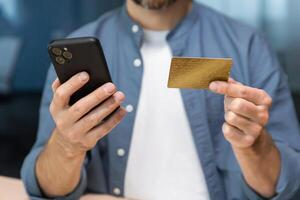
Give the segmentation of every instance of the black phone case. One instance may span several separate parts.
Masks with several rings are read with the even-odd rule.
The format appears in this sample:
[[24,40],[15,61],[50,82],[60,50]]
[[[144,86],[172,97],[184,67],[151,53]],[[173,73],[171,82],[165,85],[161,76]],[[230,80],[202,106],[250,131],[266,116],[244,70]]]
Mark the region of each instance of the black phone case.
[[89,82],[76,92],[72,95],[70,100],[69,105],[72,105],[80,99],[84,97],[92,92],[102,85],[108,82],[112,82],[111,78],[103,51],[100,43],[98,39],[91,37],[87,37],[83,38],[76,38],[57,40],[51,42],[48,47],[48,51],[58,77],[61,83],[64,83],[76,74],[84,71],[88,73],[90,77]]

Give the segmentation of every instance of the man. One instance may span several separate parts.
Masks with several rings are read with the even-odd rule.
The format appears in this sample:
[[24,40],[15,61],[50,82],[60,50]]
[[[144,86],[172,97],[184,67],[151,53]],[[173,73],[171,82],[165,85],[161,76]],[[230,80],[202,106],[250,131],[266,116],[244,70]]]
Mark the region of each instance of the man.
[[[60,84],[52,68],[50,69],[42,101],[38,139],[23,165],[22,176],[28,191],[32,198],[47,198],[61,197],[67,199],[77,199],[84,193],[99,193],[98,199],[114,198],[109,195],[131,199],[269,199],[293,199],[300,187],[300,144],[299,129],[286,79],[281,70],[275,57],[262,37],[246,27],[210,9],[189,0],[127,0],[125,6],[103,16],[98,20],[73,33],[70,37],[89,36],[98,37],[102,43],[114,84],[107,83],[69,108],[68,103],[70,96],[87,82],[90,76],[84,72],[76,75],[64,84]],[[209,91],[166,89],[166,82],[171,56],[210,57],[232,57],[235,62],[229,82],[212,82]],[[100,122],[121,104],[126,108],[120,108],[108,121]],[[98,103],[102,104],[91,111]]]

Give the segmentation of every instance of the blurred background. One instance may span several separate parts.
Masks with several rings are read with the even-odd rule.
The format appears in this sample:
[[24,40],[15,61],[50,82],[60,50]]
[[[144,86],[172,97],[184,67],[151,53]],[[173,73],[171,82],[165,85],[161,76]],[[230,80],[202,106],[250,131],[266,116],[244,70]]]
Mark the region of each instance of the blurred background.
[[[47,71],[50,61],[47,54],[47,45],[50,40],[63,37],[80,26],[99,17],[103,13],[122,4],[125,0],[75,0],[51,0],[46,1],[32,0],[0,0],[0,175],[15,177],[19,178],[19,170],[25,156],[34,142],[38,123],[38,112],[41,94]],[[232,17],[242,21],[264,32],[277,53],[284,69],[288,75],[290,85],[298,112],[300,114],[300,72],[300,15],[299,10],[300,0],[227,0],[198,0]]]

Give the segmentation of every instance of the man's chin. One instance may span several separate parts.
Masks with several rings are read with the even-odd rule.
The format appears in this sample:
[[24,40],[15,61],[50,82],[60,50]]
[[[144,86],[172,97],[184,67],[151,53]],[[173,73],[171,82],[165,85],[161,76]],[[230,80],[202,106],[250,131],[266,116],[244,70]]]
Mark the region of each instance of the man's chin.
[[177,0],[133,0],[136,4],[146,9],[153,10],[161,10],[165,9],[174,4]]

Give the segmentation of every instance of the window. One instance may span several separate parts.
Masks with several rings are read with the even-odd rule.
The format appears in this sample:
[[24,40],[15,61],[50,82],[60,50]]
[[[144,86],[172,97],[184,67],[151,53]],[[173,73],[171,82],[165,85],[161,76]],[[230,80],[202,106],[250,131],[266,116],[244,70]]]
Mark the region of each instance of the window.
[[234,0],[196,0],[199,2],[207,5],[227,15],[240,20],[264,32],[267,37],[277,52],[282,65],[288,75],[291,88],[296,92],[300,92],[300,80],[298,76],[300,73],[300,27],[300,14],[298,10],[300,6],[300,1],[288,0],[242,0],[238,1]]
[[[0,48],[6,47],[8,41],[11,45],[10,52],[7,51],[7,48],[0,50],[0,56],[8,54],[10,55],[5,57],[5,61],[0,62],[0,78],[5,77],[0,80],[6,80],[5,83],[0,83],[0,88],[11,88],[15,92],[28,92],[26,91],[38,92],[42,90],[44,84],[45,78],[50,62],[47,53],[47,45],[52,39],[57,38],[64,37],[71,32],[86,23],[96,19],[105,12],[123,3],[125,0],[87,0],[49,0],[41,1],[19,0],[0,0],[0,44]],[[8,87],[6,84],[12,84]],[[31,77],[34,73],[34,78]]]

